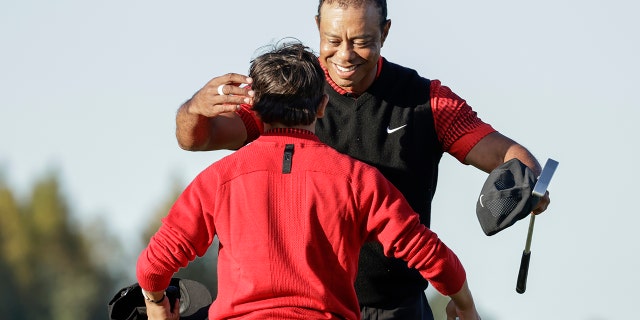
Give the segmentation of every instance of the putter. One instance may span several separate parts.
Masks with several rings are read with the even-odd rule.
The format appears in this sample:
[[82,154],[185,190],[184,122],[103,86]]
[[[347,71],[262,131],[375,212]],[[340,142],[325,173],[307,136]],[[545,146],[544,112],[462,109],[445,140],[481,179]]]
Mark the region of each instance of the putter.
[[[530,249],[535,219],[535,214],[530,214],[530,222],[525,247],[522,255],[516,287],[516,291],[521,294],[525,292],[531,253]],[[536,197],[540,198],[544,197],[551,179],[552,178],[559,163],[554,160],[549,158],[545,164],[539,177],[533,189],[532,194]]]

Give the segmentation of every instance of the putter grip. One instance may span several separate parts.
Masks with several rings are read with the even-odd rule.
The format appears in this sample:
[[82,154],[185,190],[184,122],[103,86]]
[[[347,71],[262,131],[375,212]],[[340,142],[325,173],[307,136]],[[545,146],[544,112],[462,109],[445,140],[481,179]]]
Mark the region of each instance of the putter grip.
[[516,291],[521,294],[525,292],[529,266],[531,252],[527,252],[523,251],[519,272],[517,280]]

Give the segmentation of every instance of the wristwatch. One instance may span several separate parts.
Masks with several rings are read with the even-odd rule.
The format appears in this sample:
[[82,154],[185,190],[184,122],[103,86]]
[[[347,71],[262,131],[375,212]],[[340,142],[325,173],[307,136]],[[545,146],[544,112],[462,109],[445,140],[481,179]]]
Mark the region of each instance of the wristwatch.
[[143,290],[141,290],[142,294],[145,299],[146,300],[150,302],[158,304],[162,302],[165,298],[166,296],[166,292],[164,292],[162,298],[158,299],[159,300],[154,300],[148,297],[145,291]]

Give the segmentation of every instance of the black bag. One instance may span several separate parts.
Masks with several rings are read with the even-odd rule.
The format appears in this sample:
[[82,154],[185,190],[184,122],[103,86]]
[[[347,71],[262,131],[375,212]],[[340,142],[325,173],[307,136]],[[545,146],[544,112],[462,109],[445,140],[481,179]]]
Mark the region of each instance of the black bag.
[[[175,278],[171,278],[170,286],[177,288],[177,297],[171,297],[171,293],[167,293],[167,297],[171,299],[180,298],[180,319],[191,320],[206,320],[208,315],[208,309],[212,302],[211,292],[202,284],[194,280]],[[145,300],[138,282],[119,290],[108,304],[109,320],[147,320]]]

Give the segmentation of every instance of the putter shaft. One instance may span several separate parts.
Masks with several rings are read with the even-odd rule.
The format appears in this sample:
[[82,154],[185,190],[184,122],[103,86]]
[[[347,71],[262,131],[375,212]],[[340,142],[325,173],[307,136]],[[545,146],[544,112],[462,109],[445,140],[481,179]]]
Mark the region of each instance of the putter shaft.
[[535,214],[531,213],[530,220],[527,237],[524,251],[527,253],[531,252],[530,251],[532,240],[533,231],[535,222]]

